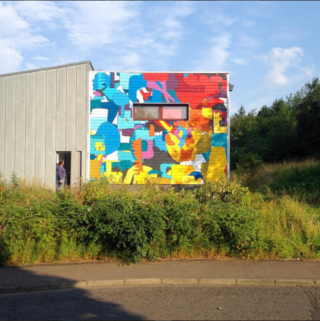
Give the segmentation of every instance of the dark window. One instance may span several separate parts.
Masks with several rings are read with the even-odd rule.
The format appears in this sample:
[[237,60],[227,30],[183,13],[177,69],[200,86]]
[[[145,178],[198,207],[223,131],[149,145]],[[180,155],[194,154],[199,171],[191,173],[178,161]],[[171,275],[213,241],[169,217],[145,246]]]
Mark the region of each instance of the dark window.
[[139,104],[133,103],[133,119],[136,120],[189,120],[189,104]]

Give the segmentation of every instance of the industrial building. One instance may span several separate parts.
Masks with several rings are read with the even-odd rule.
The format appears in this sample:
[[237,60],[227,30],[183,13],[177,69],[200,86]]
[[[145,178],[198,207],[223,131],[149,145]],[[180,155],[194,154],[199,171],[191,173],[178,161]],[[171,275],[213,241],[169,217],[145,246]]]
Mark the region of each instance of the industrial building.
[[206,181],[227,178],[229,174],[229,125],[230,89],[228,72],[145,72],[95,71],[90,61],[77,63],[29,71],[0,75],[0,172],[9,180],[14,171],[18,177],[30,180],[35,179],[53,187],[56,183],[56,164],[59,159],[64,159],[67,172],[67,182],[72,185],[80,182],[103,177],[116,184],[144,184],[148,182],[162,184],[201,184]]

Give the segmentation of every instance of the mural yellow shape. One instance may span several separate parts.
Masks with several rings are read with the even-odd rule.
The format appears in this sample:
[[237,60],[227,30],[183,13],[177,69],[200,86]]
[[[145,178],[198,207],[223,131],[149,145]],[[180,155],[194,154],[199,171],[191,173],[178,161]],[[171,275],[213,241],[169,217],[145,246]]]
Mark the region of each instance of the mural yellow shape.
[[203,163],[201,169],[202,174],[206,182],[207,181],[214,180],[216,181],[220,179],[226,179],[225,170],[226,164],[227,166],[227,161],[224,147],[216,147],[212,146],[211,149],[209,161],[208,163]]
[[183,176],[187,176],[194,171],[195,171],[194,167],[190,165],[172,165],[172,170],[171,168],[172,174],[172,181],[173,179],[176,183],[177,184],[182,184],[182,178]]
[[220,126],[220,122],[222,119],[219,115],[219,113],[216,109],[214,112],[214,133],[227,133],[227,127],[222,127]]
[[95,149],[98,151],[105,151],[105,145],[104,145],[100,142],[96,142],[95,145]]
[[150,179],[150,183],[161,184],[171,184],[171,180],[167,178],[157,177],[158,178],[152,177]]
[[148,179],[148,172],[152,170],[152,168],[148,166],[143,166],[142,171],[138,173],[140,174],[134,174],[137,172],[137,168],[136,165],[133,165],[127,172],[127,174],[123,182],[125,184],[131,184],[132,178],[134,179],[133,184],[146,184]]
[[198,142],[205,133],[207,133],[207,132],[199,130],[200,129],[196,129],[191,132],[194,142],[194,144],[191,144],[195,146],[196,146]]
[[164,121],[160,121],[161,126],[164,127],[169,133],[171,131],[173,127],[171,126],[173,125],[169,125]]
[[180,162],[181,149],[179,146],[179,144],[180,140],[174,135],[170,133],[169,132],[166,136],[166,144],[168,152],[173,159],[178,162]]
[[109,181],[109,182],[117,184],[122,184],[123,174],[122,172],[116,172],[106,173],[105,171],[104,175]]
[[193,176],[182,176],[182,184],[199,184],[201,183],[201,179],[199,177],[197,181]]
[[103,163],[106,163],[106,170],[101,176],[105,177],[111,182],[117,184],[122,184],[123,174],[122,172],[112,172],[112,163],[120,163],[116,161],[104,160],[103,159]]
[[212,119],[212,108],[202,108],[202,115],[207,118]]
[[198,141],[197,144],[197,154],[200,154],[205,153],[210,151],[211,144],[212,132],[211,130],[210,132],[206,133],[203,135],[201,137]]
[[96,179],[100,178],[100,160],[90,160],[90,177]]

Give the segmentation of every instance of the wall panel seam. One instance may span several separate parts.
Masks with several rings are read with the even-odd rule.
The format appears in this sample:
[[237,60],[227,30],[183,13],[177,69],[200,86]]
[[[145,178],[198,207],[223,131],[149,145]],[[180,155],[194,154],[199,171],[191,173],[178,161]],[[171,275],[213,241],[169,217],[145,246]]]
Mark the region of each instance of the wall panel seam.
[[27,110],[28,92],[27,88],[28,82],[28,77],[26,74],[25,83],[25,102],[24,100],[25,106],[25,115],[24,119],[25,127],[25,142],[24,159],[24,176],[26,179],[26,171],[27,159],[26,161],[27,155],[27,138],[26,140],[27,134]]
[[[37,117],[38,101],[37,97],[38,93],[38,73],[36,73],[36,77],[35,92],[35,117],[34,121],[35,131],[35,150],[34,148],[35,156],[34,165],[34,169],[36,169],[37,165]],[[34,173],[35,175],[35,170]]]
[[[17,95],[17,76],[15,76],[14,96],[15,98],[14,105],[15,119],[15,123],[14,140],[15,144],[17,144],[16,140],[17,138],[16,129],[17,131],[17,111],[16,107]],[[16,146],[14,146],[14,174],[16,171]]]
[[[58,69],[56,69],[56,99],[56,103],[55,122],[55,150],[57,153],[57,145],[58,125]],[[57,159],[56,162],[57,164]]]
[[65,68],[66,76],[66,91],[65,112],[65,135],[64,150],[66,150],[67,134],[68,115],[67,111],[68,109],[68,101],[67,97],[68,89],[68,72],[67,68]]
[[90,180],[90,97],[89,93],[90,83],[90,72],[88,64],[86,69],[87,71],[86,87],[87,85],[86,96],[87,109],[86,114],[86,152],[85,150],[86,156],[85,154],[86,160],[86,179]]
[[46,102],[45,111],[45,115],[44,119],[45,123],[45,128],[44,132],[45,140],[44,138],[45,145],[44,150],[45,154],[44,161],[45,161],[44,168],[44,181],[46,185],[47,173],[47,165],[46,167],[47,161],[47,152],[46,148],[47,144],[47,111],[48,89],[48,79],[47,77],[48,71],[46,71],[46,97],[45,104]]
[[76,103],[75,120],[75,138],[74,136],[75,141],[74,142],[75,150],[77,150],[77,143],[78,125],[78,66],[74,69],[76,70],[75,83],[76,91],[75,89],[76,95]]
[[6,174],[6,163],[5,159],[6,145],[6,131],[7,123],[6,119],[7,115],[6,111],[7,107],[7,78],[9,77],[5,77],[5,88],[4,92],[5,96],[4,110],[5,114],[4,115],[5,119],[4,130],[4,147],[3,145],[4,151],[3,149],[4,155],[3,159],[4,163],[4,174],[3,172],[4,177],[6,177],[5,172]]

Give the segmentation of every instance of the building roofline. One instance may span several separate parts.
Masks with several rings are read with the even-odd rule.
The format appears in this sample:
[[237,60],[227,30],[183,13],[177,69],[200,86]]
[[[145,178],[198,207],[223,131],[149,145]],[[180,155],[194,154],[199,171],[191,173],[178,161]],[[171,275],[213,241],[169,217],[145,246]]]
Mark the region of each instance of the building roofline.
[[196,73],[213,74],[220,73],[224,73],[228,74],[231,72],[225,71],[130,71],[108,70],[93,70],[91,71],[98,72],[108,72],[127,73],[192,73],[192,74]]
[[0,74],[0,77],[10,76],[20,74],[30,73],[37,72],[41,71],[54,69],[63,68],[71,66],[79,65],[84,64],[90,64],[90,65],[93,71],[94,69],[94,68],[90,60],[86,60],[88,61],[84,61],[73,63],[67,64],[55,66],[42,68],[29,70],[22,71],[10,73],[2,74]]

